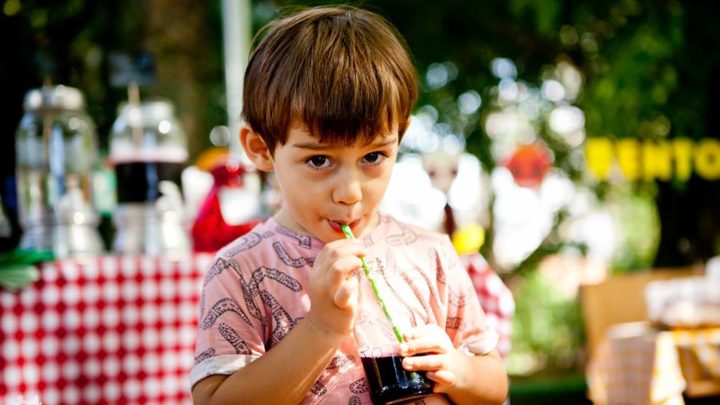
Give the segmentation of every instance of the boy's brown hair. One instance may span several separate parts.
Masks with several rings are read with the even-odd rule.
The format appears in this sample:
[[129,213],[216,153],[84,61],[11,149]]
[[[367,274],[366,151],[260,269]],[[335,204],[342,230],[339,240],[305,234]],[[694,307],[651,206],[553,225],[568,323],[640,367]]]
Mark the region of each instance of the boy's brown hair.
[[397,125],[401,137],[407,128],[409,116],[417,97],[416,73],[405,42],[390,23],[375,13],[348,6],[310,8],[295,15],[277,20],[266,27],[267,33],[257,44],[251,56],[244,78],[243,113],[245,121],[261,136],[272,153],[277,145],[286,143],[290,122],[294,119],[306,125],[311,132],[320,137],[321,142],[351,144],[359,139],[369,143],[380,134],[387,134]]

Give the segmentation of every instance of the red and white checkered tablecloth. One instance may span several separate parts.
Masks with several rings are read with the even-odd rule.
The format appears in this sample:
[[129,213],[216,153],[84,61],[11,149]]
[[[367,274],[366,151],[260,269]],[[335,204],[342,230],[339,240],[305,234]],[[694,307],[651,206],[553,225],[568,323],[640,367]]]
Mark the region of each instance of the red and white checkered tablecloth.
[[0,290],[0,404],[176,404],[191,403],[188,374],[193,362],[198,307],[203,276],[212,256],[208,254],[195,254],[177,262],[162,258],[106,256],[84,261],[64,260],[42,264],[40,281],[17,292]]
[[[0,289],[0,404],[14,405],[19,404],[191,404],[188,373],[193,364],[198,311],[202,281],[213,255],[208,253],[197,253],[184,260],[175,261],[154,257],[106,256],[88,260],[61,260],[41,265],[39,281],[17,292],[12,292]],[[510,332],[514,306],[512,294],[479,254],[463,257],[487,317],[500,335],[499,350],[504,356],[510,348]]]

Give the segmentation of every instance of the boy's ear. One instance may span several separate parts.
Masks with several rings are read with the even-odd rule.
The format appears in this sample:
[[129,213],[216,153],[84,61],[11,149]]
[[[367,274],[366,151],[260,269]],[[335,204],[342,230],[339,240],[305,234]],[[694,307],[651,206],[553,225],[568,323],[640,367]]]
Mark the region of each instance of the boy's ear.
[[258,170],[266,172],[272,172],[274,167],[271,151],[270,151],[262,137],[247,125],[243,125],[240,130],[240,142],[247,156],[254,164]]

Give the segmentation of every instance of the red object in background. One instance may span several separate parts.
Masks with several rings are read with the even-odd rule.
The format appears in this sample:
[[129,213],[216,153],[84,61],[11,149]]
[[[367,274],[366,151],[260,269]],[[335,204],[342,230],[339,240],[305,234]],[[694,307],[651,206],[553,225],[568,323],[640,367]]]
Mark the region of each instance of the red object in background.
[[546,148],[536,144],[519,146],[508,161],[504,164],[510,171],[515,181],[519,186],[524,187],[534,188],[540,185],[551,166],[551,161],[550,156]]
[[471,279],[481,306],[491,327],[498,333],[498,343],[497,350],[502,357],[506,359],[511,349],[512,341],[512,324],[515,313],[515,301],[512,292],[479,253],[461,255],[460,259],[466,268]]
[[261,220],[254,220],[236,225],[228,224],[223,217],[218,193],[222,187],[243,187],[243,177],[245,170],[241,165],[222,162],[224,163],[215,166],[211,171],[214,179],[214,183],[199,210],[192,228],[193,247],[195,251],[206,252],[215,252],[238,237],[250,231]]

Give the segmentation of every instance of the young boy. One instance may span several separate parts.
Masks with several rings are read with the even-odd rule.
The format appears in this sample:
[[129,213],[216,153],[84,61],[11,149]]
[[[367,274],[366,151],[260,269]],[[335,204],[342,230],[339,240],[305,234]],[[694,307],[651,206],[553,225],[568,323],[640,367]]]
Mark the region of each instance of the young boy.
[[[417,92],[414,68],[402,39],[385,19],[367,11],[348,7],[313,8],[274,22],[255,49],[246,70],[243,113],[246,123],[239,135],[248,158],[262,171],[274,173],[284,203],[274,216],[219,251],[204,283],[195,365],[191,373],[193,399],[196,404],[235,403],[286,403],[371,404],[368,385],[353,335],[353,321],[358,310],[357,289],[362,256],[382,262],[382,276],[405,306],[402,313],[420,321],[421,326],[406,330],[400,352],[405,370],[422,371],[434,382],[434,394],[424,399],[425,403],[501,403],[507,395],[507,376],[495,348],[496,335],[488,328],[469,279],[447,237],[402,224],[378,211]],[[340,227],[348,224],[358,239],[345,240]]]

